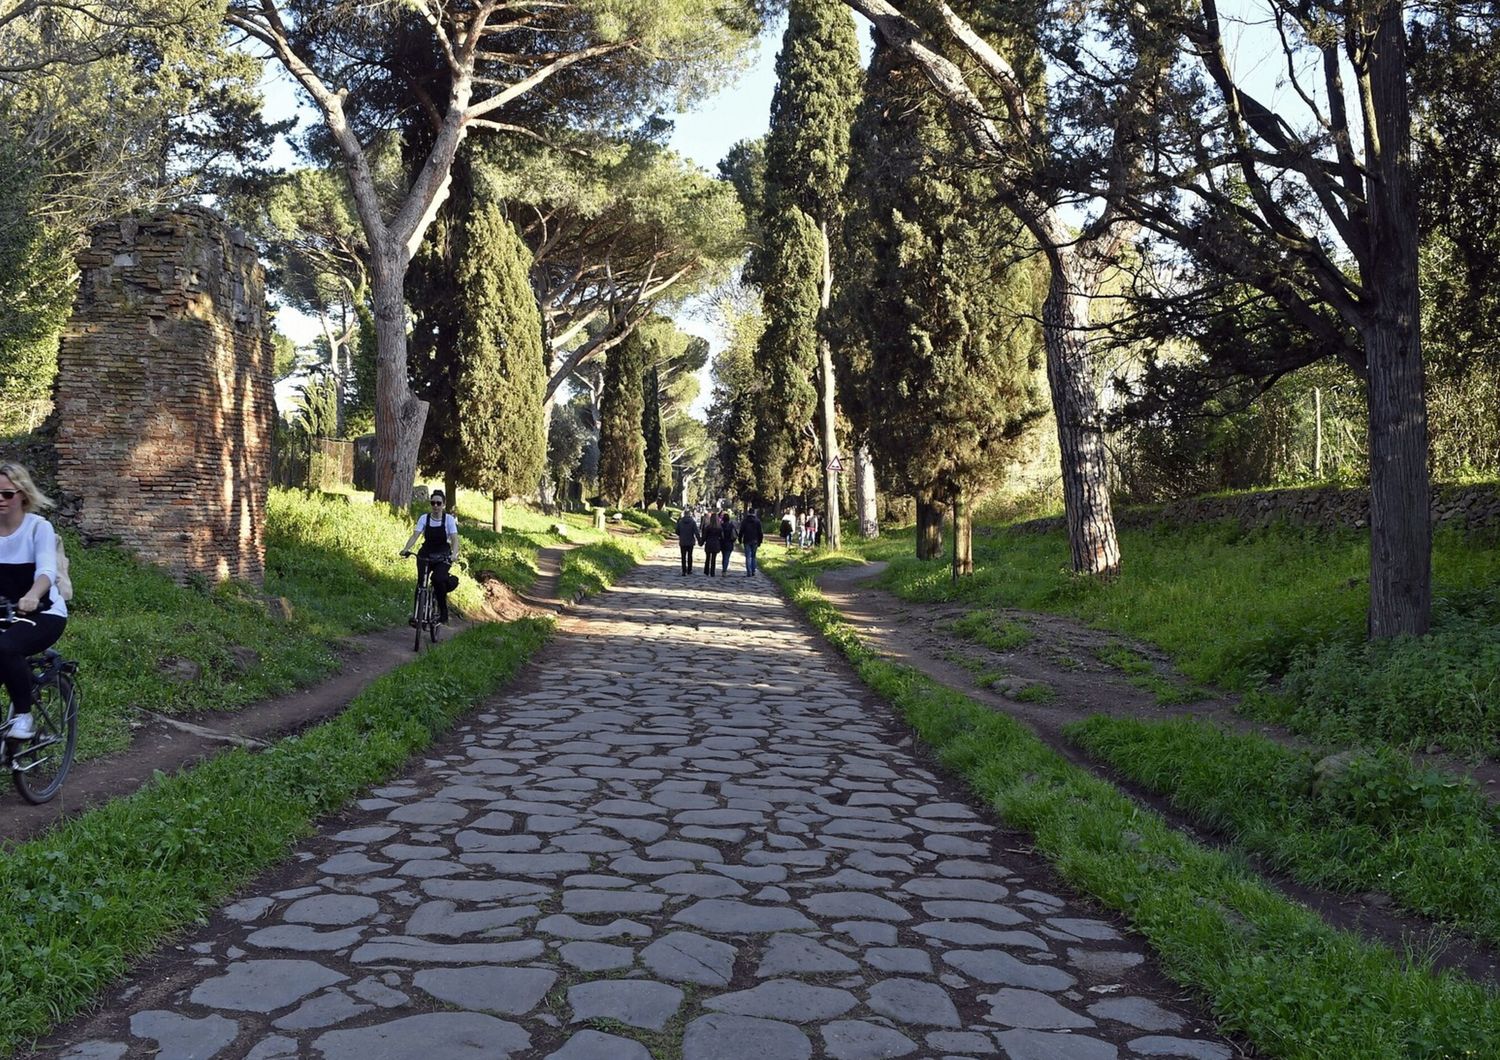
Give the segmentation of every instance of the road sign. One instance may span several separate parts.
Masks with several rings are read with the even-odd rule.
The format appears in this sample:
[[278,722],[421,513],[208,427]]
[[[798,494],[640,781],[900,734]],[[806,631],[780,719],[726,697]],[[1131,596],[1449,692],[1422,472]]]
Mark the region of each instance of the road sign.
[[840,457],[836,455],[827,462],[827,470],[837,473],[842,472],[844,468]]

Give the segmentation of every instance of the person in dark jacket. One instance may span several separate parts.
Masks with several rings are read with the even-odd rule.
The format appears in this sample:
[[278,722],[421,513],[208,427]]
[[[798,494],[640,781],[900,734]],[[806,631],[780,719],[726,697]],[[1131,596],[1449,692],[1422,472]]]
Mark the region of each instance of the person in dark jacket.
[[737,536],[737,527],[729,512],[725,511],[721,514],[722,550],[722,559],[721,570],[726,577],[729,573],[730,563]]
[[682,571],[683,576],[689,575],[693,568],[693,555],[698,539],[698,525],[689,512],[685,509],[675,528],[680,543]]
[[739,528],[739,537],[745,556],[746,576],[752,576],[757,572],[756,553],[763,539],[763,528],[757,512],[753,509],[747,509]]
[[699,541],[706,549],[706,559],[704,573],[714,577],[722,545],[723,536],[722,525],[716,512],[709,512],[705,517],[700,534]]

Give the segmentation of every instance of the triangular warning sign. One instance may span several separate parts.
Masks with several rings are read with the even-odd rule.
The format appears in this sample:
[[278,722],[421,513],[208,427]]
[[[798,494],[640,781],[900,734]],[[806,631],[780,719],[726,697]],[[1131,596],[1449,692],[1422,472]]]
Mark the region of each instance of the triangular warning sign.
[[834,472],[842,472],[844,469],[840,457],[836,455],[827,462],[827,470]]

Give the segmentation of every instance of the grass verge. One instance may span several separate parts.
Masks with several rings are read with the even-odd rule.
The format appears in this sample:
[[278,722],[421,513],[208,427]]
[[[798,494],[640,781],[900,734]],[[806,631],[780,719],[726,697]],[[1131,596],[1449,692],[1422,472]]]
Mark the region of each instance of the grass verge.
[[576,600],[602,591],[640,562],[660,540],[655,534],[644,535],[637,537],[615,536],[593,544],[585,545],[565,553],[562,558],[559,579],[559,593],[562,600]]
[[200,920],[237,887],[282,858],[296,840],[308,834],[316,817],[343,805],[359,791],[394,774],[413,753],[426,747],[471,705],[509,679],[547,637],[549,622],[528,619],[471,628],[410,664],[374,681],[339,717],[256,755],[233,750],[193,769],[171,776],[160,775],[147,788],[65,823],[42,838],[0,850],[0,893],[6,894],[7,914],[0,922],[0,1055],[7,1055],[86,1005],[97,993],[170,934]]
[[[1163,648],[1190,679],[1241,690],[1274,689],[1258,696],[1257,713],[1319,738],[1384,740],[1412,746],[1436,741],[1449,750],[1500,753],[1500,544],[1495,537],[1444,530],[1434,535],[1433,564],[1435,595],[1432,633],[1369,645],[1364,638],[1368,597],[1369,533],[1276,527],[1249,530],[1224,522],[1199,526],[1120,531],[1123,570],[1115,580],[1100,582],[1069,573],[1067,540],[1062,533],[1034,533],[993,526],[976,528],[974,576],[953,582],[945,566],[915,560],[912,532],[895,532],[862,546],[866,558],[890,561],[881,583],[904,598],[923,601],[959,601],[986,608],[1010,607],[1063,613]],[[1169,698],[1192,696],[1193,690],[1150,689]]]
[[1493,941],[1500,941],[1500,817],[1471,781],[1414,765],[1407,757],[1388,748],[1344,753],[1318,769],[1318,755],[1285,747],[1257,735],[1230,732],[1213,725],[1187,720],[1152,722],[1096,716],[1068,727],[1068,739],[1214,830],[1227,834],[1240,848],[1264,857],[1304,884],[1346,892],[1379,891],[1408,909],[1463,927]]
[[1500,998],[1462,977],[1435,974],[1420,963],[1338,931],[1276,893],[1228,857],[1199,846],[1101,780],[1065,762],[1022,725],[871,651],[818,591],[804,567],[771,555],[764,566],[822,633],[848,658],[866,683],[895,706],[942,761],[1013,826],[1029,831],[1037,847],[1072,885],[1119,912],[1152,944],[1166,973],[1201,995],[1228,1032],[1242,1034],[1268,1055],[1311,1060],[1331,1056],[1375,1058],[1483,1057],[1500,1053]]

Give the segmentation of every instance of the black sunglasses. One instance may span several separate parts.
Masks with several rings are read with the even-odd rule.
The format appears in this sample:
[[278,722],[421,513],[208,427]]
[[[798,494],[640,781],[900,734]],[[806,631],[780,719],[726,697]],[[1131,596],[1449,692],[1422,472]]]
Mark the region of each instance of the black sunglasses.
[[0,499],[8,500],[12,499],[20,493],[20,491],[16,489],[0,489]]

